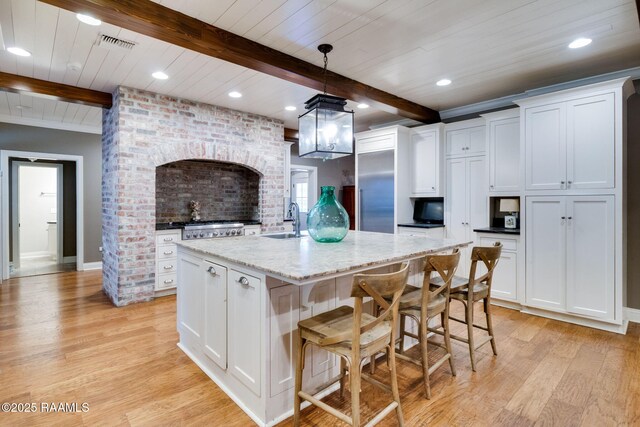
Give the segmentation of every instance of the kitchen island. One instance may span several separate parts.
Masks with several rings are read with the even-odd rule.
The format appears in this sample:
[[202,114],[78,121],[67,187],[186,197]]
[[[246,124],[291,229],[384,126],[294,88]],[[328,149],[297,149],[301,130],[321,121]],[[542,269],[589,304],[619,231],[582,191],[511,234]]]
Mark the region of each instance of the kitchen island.
[[[351,231],[341,243],[317,243],[309,237],[281,239],[266,236],[184,241],[178,243],[178,270],[177,325],[180,338],[179,347],[259,425],[272,425],[292,415],[295,366],[295,336],[298,321],[344,305],[351,305],[351,281],[354,273],[365,271],[388,272],[391,265],[407,260],[416,260],[428,254],[447,251],[470,243],[410,236]],[[309,390],[328,382],[339,374],[339,362],[335,356],[313,346],[307,354],[304,389]],[[417,283],[420,273],[413,265],[412,280]]]

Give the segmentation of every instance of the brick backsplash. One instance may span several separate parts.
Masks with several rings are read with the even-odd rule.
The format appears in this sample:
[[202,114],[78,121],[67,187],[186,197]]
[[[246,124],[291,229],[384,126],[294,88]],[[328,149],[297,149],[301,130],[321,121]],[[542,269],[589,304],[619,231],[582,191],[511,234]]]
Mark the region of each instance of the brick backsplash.
[[118,306],[152,299],[154,295],[155,269],[156,179],[157,167],[185,160],[208,160],[246,167],[259,175],[257,213],[263,231],[280,231],[284,229],[283,210],[285,149],[283,122],[276,119],[131,88],[118,87],[113,94],[113,108],[103,111],[103,179],[102,183],[103,247],[103,289],[113,302]]
[[159,166],[156,170],[156,221],[160,223],[175,221],[187,221],[191,219],[190,201],[195,200],[201,203],[200,215],[202,220],[258,220],[259,190],[260,175],[242,166],[228,163],[207,161],[179,161],[165,165]]

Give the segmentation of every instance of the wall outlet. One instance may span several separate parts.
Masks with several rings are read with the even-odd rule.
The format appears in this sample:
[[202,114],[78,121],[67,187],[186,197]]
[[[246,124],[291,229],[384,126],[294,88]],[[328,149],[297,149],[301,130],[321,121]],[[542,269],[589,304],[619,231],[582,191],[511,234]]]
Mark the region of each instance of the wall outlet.
[[103,248],[101,245],[99,248],[99,252],[103,252]]

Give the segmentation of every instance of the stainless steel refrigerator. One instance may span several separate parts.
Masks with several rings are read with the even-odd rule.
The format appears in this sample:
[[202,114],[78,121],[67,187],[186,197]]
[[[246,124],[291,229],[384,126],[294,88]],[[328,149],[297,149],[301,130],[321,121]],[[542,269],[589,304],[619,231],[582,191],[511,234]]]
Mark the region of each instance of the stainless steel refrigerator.
[[394,149],[375,152],[358,154],[358,181],[359,213],[358,217],[359,230],[364,231],[395,233],[394,214]]

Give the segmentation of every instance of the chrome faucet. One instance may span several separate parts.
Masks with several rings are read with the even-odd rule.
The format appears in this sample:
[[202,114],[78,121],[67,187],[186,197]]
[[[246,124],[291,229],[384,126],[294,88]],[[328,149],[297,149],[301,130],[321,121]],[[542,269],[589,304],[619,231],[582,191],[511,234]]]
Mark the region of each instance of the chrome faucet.
[[300,226],[300,210],[299,205],[295,202],[291,202],[288,209],[289,215],[293,217],[294,210],[295,212],[295,216],[293,219],[293,225],[295,236],[296,237],[301,237]]

